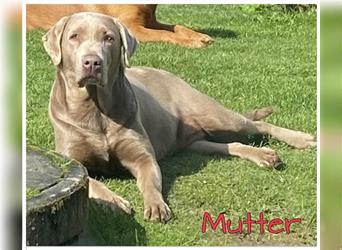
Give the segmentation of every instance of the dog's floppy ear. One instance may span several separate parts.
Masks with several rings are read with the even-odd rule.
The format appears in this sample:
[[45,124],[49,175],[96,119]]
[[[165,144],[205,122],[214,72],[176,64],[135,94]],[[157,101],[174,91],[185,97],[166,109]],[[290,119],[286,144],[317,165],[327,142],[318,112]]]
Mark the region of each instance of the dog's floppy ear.
[[130,57],[132,56],[136,49],[138,45],[138,43],[134,36],[132,34],[117,18],[113,18],[114,22],[117,26],[119,29],[121,39],[122,43],[121,50],[122,55],[121,56],[121,60],[123,67],[130,67],[129,60]]
[[42,38],[44,47],[47,52],[56,66],[60,64],[61,62],[61,41],[62,35],[64,31],[65,26],[69,18],[69,16],[67,16],[62,18],[51,28],[49,30]]

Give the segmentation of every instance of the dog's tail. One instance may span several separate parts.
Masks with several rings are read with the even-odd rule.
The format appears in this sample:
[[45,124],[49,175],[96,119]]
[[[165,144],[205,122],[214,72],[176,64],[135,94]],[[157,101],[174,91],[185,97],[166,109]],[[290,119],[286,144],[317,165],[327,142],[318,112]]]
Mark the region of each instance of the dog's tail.
[[263,119],[267,117],[273,113],[273,109],[270,105],[269,107],[265,107],[258,109],[253,110],[248,112],[245,114],[244,115],[246,118],[254,121],[258,121]]

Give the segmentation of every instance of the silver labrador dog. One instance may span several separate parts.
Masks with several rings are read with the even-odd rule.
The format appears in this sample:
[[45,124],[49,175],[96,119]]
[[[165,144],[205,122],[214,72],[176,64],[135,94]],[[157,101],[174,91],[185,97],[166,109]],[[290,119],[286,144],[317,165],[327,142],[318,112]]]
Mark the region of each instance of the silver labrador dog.
[[[171,211],[162,196],[162,181],[160,169],[157,161],[166,155],[182,149],[188,149],[204,153],[215,153],[240,157],[252,161],[261,166],[274,167],[281,162],[275,150],[264,147],[259,148],[228,140],[223,143],[212,140],[216,137],[227,138],[233,134],[251,135],[268,134],[296,148],[305,148],[316,145],[315,138],[309,134],[275,126],[260,120],[272,113],[270,108],[255,110],[244,116],[227,109],[211,98],[195,90],[184,81],[171,73],[162,70],[145,67],[129,67],[128,62],[138,44],[128,30],[116,19],[109,16],[87,12],[75,14],[61,19],[43,37],[44,46],[57,69],[56,77],[50,97],[49,114],[54,128],[56,151],[82,162],[89,171],[111,174],[115,171],[115,165],[120,164],[130,171],[135,178],[144,198],[144,217],[151,220],[166,221],[171,218]],[[129,203],[109,190],[104,184],[90,177],[89,182],[89,197],[120,207],[130,213]]]

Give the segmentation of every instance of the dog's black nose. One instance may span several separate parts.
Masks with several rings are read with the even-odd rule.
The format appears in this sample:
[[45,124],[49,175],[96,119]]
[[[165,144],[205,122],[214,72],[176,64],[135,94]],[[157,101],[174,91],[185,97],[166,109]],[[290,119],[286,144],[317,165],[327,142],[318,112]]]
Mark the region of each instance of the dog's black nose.
[[84,69],[87,73],[92,74],[97,73],[101,68],[102,64],[102,60],[99,56],[95,55],[84,55],[82,59],[82,64]]

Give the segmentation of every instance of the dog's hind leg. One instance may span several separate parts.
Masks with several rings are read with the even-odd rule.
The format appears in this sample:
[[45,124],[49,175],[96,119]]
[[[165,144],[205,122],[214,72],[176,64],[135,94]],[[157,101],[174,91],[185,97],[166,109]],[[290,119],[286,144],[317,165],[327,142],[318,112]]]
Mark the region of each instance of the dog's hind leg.
[[258,148],[246,145],[239,143],[231,143],[225,144],[221,143],[217,143],[204,140],[194,142],[187,148],[196,152],[210,154],[220,154],[226,156],[237,156],[241,158],[249,160],[256,163],[257,165],[262,166],[273,168],[277,168],[282,163],[279,157],[275,151],[269,148],[264,147]]
[[248,112],[243,115],[245,117],[253,121],[258,121],[264,119],[273,113],[273,108],[271,107],[264,107],[262,108],[256,109]]
[[263,121],[257,121],[261,118],[265,117],[272,112],[269,110],[257,110],[246,115],[251,118],[255,119],[255,121],[248,119],[244,116],[227,109],[226,109],[220,105],[211,105],[206,111],[200,114],[195,117],[197,124],[200,124],[201,129],[207,133],[206,139],[211,141],[211,138],[217,137],[217,135],[224,137],[227,134],[256,135],[260,134],[263,135],[269,135],[296,148],[304,148],[316,146],[315,137],[309,134],[276,126]]
[[310,135],[310,134],[299,131],[292,130],[280,127],[261,121],[252,121],[248,120],[243,127],[242,131],[248,134],[268,134],[283,142],[287,143],[287,144],[296,148],[302,149],[316,146],[316,140],[315,136]]

